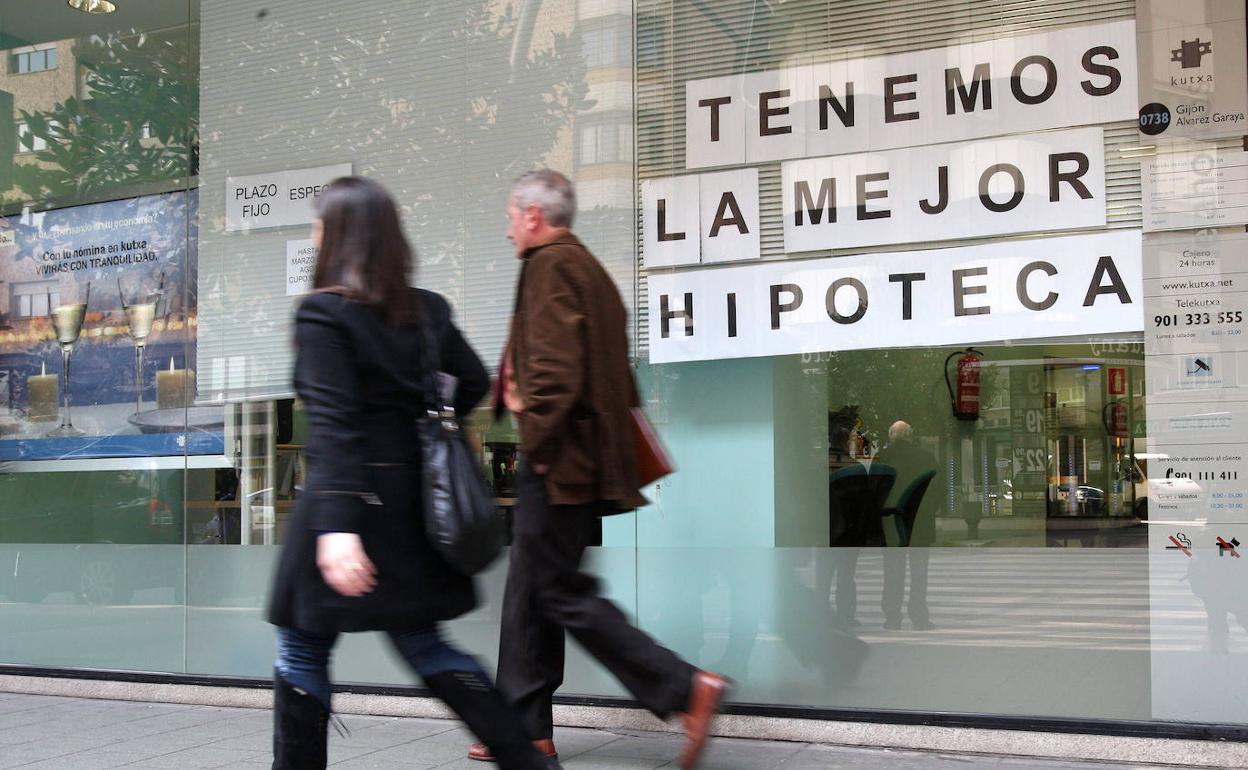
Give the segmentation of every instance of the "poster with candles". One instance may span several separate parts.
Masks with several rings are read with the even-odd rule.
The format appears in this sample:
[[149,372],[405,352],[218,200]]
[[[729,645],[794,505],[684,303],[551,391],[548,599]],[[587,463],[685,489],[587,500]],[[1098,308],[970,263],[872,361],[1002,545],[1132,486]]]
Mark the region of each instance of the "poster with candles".
[[101,203],[0,217],[0,460],[47,460],[221,453],[221,409],[195,407],[193,370],[196,321],[195,246],[197,239],[196,194],[176,192]]

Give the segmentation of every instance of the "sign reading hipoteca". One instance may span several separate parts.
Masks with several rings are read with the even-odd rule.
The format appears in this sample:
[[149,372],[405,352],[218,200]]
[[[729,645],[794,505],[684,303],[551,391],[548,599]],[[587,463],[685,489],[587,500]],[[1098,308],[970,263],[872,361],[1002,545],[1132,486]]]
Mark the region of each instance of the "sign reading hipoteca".
[[934,144],[1079,125],[1091,125],[1138,117],[1135,22],[1122,21],[884,56],[843,60],[801,67],[691,81],[686,84],[686,168],[748,164]]
[[649,359],[654,363],[781,355],[832,350],[962,344],[990,340],[1022,340],[1059,336],[1137,332],[1143,328],[1141,297],[1141,235],[1137,230],[996,243],[956,248],[810,260],[769,262],[747,266],[649,274]]

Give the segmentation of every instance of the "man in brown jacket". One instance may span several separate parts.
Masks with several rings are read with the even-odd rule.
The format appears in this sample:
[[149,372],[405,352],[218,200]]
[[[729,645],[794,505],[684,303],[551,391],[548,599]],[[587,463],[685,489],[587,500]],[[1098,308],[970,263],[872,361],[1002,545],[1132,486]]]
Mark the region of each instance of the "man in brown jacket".
[[[638,700],[660,718],[682,713],[687,739],[679,761],[682,768],[693,768],[709,734],[710,723],[729,687],[725,677],[696,669],[632,625],[615,605],[600,595],[597,579],[581,570],[582,555],[594,536],[596,518],[631,510],[646,502],[639,492],[630,410],[639,402],[628,359],[627,313],[616,286],[602,266],[569,230],[576,207],[572,185],[563,175],[547,170],[527,173],[514,182],[508,202],[509,235],[522,262],[507,352],[500,369],[497,414],[508,408],[519,420],[522,462],[510,562],[502,611],[498,687],[517,709],[539,749],[554,757],[552,699],[563,679],[565,630],[617,677]],[[473,745],[470,757],[491,759],[483,745]]]

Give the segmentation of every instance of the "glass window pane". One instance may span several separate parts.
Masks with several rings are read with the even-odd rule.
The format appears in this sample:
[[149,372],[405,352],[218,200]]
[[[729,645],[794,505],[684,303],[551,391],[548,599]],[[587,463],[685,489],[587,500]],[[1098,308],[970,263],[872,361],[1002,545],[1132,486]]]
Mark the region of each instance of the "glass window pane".
[[599,139],[599,158],[600,162],[612,162],[617,160],[617,147],[615,127],[610,125],[598,126],[597,134]]
[[[0,112],[12,120],[0,160],[0,314],[0,371],[8,376],[7,402],[0,391],[0,499],[17,502],[0,506],[0,598],[21,636],[6,643],[5,662],[55,666],[185,671],[187,610],[183,503],[187,464],[226,465],[221,409],[197,412],[176,395],[194,367],[195,311],[193,246],[198,239],[194,203],[200,184],[188,173],[197,143],[198,19],[189,19],[187,3],[153,3],[139,14],[85,15],[60,2],[32,4],[27,14],[0,16],[0,40],[21,40],[23,47],[4,51],[8,65],[0,78]],[[175,127],[171,142],[135,151],[135,125],[155,118]],[[68,146],[67,165],[34,156],[52,141]],[[78,99],[82,82],[98,84],[107,96],[90,104]]]
[[633,127],[631,123],[620,123],[618,127],[620,139],[619,140],[619,157],[622,162],[627,162],[631,163],[633,159]]
[[580,162],[583,164],[592,164],[598,162],[597,143],[597,138],[596,129],[592,126],[581,129],[580,136]]

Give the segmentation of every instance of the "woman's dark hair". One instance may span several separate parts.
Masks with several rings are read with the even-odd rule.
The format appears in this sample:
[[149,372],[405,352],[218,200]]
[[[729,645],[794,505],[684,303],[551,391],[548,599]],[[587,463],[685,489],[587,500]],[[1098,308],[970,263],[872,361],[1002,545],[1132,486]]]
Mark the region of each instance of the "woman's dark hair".
[[318,196],[316,210],[323,226],[321,245],[318,253],[313,282],[314,289],[342,293],[375,309],[389,325],[397,325],[410,320],[414,311],[408,283],[412,268],[412,251],[402,231],[396,206],[387,191],[378,183],[361,176],[335,178]]

